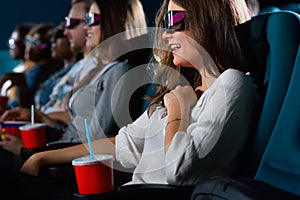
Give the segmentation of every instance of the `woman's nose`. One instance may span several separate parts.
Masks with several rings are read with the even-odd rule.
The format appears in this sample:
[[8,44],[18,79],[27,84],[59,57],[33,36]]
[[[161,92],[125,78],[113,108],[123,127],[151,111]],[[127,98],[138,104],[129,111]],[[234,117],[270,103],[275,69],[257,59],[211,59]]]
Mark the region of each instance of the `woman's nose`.
[[168,39],[172,37],[172,33],[168,32],[170,31],[164,30],[162,34],[163,39]]
[[89,27],[86,23],[83,28],[86,30],[87,30],[91,27],[90,26]]

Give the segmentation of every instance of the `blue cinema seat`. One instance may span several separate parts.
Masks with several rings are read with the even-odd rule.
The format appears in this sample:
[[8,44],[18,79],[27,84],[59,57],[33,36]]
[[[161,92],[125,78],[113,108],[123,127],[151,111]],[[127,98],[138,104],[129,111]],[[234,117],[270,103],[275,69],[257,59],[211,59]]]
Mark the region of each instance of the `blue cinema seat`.
[[300,199],[300,91],[300,15],[296,13],[287,11],[280,11],[257,16],[250,21],[238,28],[244,29],[243,33],[239,37],[243,51],[245,52],[250,73],[255,77],[258,84],[261,89],[261,94],[265,96],[257,126],[253,134],[249,139],[249,143],[240,159],[241,161],[237,168],[235,176],[232,178],[213,179],[195,186],[191,199],[195,200],[204,199],[212,199],[216,200],[221,199],[235,200],[266,199],[283,199],[287,200]]
[[249,170],[245,171],[242,166],[242,175],[253,177],[256,171],[265,148],[272,133],[284,100],[289,85],[295,62],[299,46],[300,36],[299,15],[293,12],[284,11],[260,15],[255,17],[250,21],[237,27],[237,32],[239,41],[246,60],[246,64],[251,75],[254,77],[264,101],[254,134],[250,136],[245,159],[242,160]]
[[272,185],[298,195],[300,199],[300,103],[300,48],[299,48],[293,72],[288,90],[284,101],[276,124],[264,153],[257,172],[254,179],[263,181]]

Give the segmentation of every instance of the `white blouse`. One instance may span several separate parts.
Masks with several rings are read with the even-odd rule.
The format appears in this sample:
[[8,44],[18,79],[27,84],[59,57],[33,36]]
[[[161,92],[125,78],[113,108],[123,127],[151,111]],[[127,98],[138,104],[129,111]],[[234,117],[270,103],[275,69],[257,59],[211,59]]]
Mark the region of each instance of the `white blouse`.
[[251,125],[252,119],[258,105],[258,96],[251,77],[237,70],[232,69],[228,69],[217,78],[211,87],[204,92],[192,110],[190,120],[190,124],[186,132],[177,132],[174,137],[166,153],[164,151],[164,138],[167,117],[163,117],[166,112],[165,108],[158,106],[150,117],[146,112],[141,116],[136,121],[121,129],[116,137],[116,159],[125,167],[135,168],[132,180],[129,184],[140,183],[154,183],[178,185],[194,185],[210,177],[221,176],[228,174],[228,169],[236,160],[237,156],[245,142]]

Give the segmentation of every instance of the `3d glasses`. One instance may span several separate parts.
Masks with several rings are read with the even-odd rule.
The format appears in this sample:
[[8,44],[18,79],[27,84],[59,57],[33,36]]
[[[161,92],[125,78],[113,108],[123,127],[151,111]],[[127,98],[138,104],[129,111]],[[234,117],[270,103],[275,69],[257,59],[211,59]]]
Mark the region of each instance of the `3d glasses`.
[[91,26],[100,25],[100,14],[93,13],[89,13],[87,14],[86,15],[86,25]]
[[66,24],[65,22],[65,27],[68,29],[72,29],[78,26],[81,22],[85,22],[85,21],[84,19],[72,18],[67,16],[66,18],[65,16],[65,20]]
[[185,29],[185,26],[184,21],[186,12],[185,11],[181,11],[171,10],[167,12],[166,12],[163,18],[163,28],[166,29],[166,32],[171,33],[175,32],[176,31],[181,31]]
[[27,45],[31,45],[29,46],[33,49],[39,49],[41,50],[46,48],[50,45],[47,43],[43,43],[42,41],[35,38],[31,36],[27,35],[24,40],[24,44]]
[[7,46],[12,49],[16,47],[21,47],[23,45],[23,41],[16,41],[15,39],[11,38],[9,38],[7,42]]

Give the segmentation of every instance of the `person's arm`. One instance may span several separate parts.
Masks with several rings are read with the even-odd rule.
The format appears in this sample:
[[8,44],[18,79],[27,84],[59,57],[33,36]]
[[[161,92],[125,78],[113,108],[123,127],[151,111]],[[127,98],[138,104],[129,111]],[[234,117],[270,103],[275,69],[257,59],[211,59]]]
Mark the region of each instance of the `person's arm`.
[[[40,168],[46,166],[63,164],[72,162],[72,160],[84,156],[89,155],[88,147],[87,143],[74,146],[70,147],[56,150],[40,152],[35,154],[28,159],[21,168],[21,172],[33,175],[38,175]],[[92,142],[93,154],[106,154],[115,155],[115,137],[98,140]]]
[[[65,112],[60,113],[61,117],[60,118],[56,117],[57,118],[52,118],[52,116],[47,114],[44,114],[41,110],[37,109],[35,109],[35,121],[38,122],[44,123],[48,126],[55,129],[59,130],[63,127],[65,127],[69,124],[65,124],[67,123],[69,118],[68,114],[63,113]],[[65,117],[67,119],[62,119]]]
[[26,108],[19,107],[15,107],[15,108],[7,110],[1,115],[0,119],[0,123],[4,122],[5,121],[10,120],[15,121],[13,120],[22,121],[30,121],[30,113],[31,115],[30,109]]
[[[29,108],[17,107],[9,110],[6,110],[0,117],[0,123],[6,120],[28,121],[32,120],[31,119],[31,111]],[[59,120],[52,119],[51,117],[45,114],[38,109],[35,109],[34,114],[34,120],[35,122],[44,123],[48,125],[49,127],[53,128],[57,128],[61,121]],[[66,118],[70,118],[64,114],[61,118],[65,117]],[[64,123],[60,126],[65,126],[65,123]],[[63,119],[66,120],[68,119]]]
[[66,111],[63,111],[59,112],[53,112],[46,115],[51,118],[53,120],[58,121],[62,123],[66,126],[68,125],[71,120],[70,114]]
[[167,152],[168,147],[171,143],[175,134],[179,131],[185,132],[189,124],[190,119],[190,115],[192,107],[194,106],[197,100],[196,95],[194,91],[191,87],[187,86],[181,87],[183,86],[178,86],[178,87],[170,92],[164,96],[164,102],[168,112],[166,129],[165,140],[165,148]]

